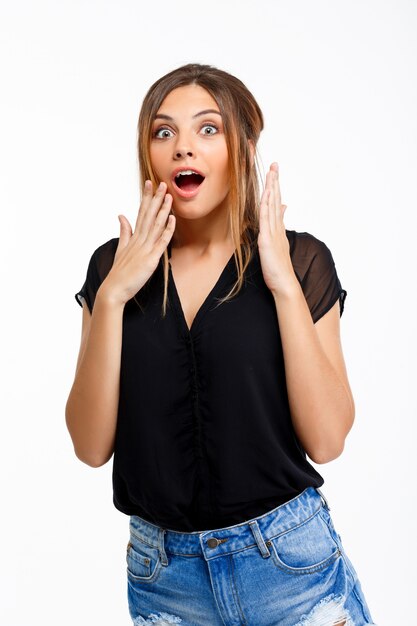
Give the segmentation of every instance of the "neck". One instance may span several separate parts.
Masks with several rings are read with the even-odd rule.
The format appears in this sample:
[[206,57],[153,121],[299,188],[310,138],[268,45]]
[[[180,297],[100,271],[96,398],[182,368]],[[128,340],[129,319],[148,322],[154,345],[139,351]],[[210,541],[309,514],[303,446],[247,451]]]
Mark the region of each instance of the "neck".
[[193,251],[198,254],[202,254],[214,249],[228,247],[233,244],[228,218],[228,214],[224,212],[216,214],[213,210],[210,214],[200,218],[192,219],[176,216],[176,224],[174,233],[171,242],[171,247],[175,249],[186,248]]

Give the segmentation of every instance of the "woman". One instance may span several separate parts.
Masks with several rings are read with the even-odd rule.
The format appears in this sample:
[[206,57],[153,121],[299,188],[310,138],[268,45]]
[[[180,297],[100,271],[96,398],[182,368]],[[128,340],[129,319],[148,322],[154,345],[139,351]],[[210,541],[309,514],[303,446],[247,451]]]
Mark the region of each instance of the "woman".
[[328,624],[346,625],[373,624],[356,572],[334,527],[325,497],[319,489],[324,480],[306,458],[323,464],[339,456],[354,419],[354,405],[340,344],[339,323],[345,298],[329,248],[312,234],[285,230],[276,162],[271,165],[260,201],[255,166],[257,142],[263,126],[262,112],[246,86],[232,75],[208,65],[190,64],[174,70],[154,83],[144,99],[138,123],[138,151],[143,193],[134,232],[125,216],[120,215],[120,235],[97,248],[90,259],[85,283],[75,298],[83,307],[83,330],[76,374],[66,408],[66,420],[78,458],[96,468],[114,455],[113,478],[114,505],[130,517],[127,567],[129,611],[134,624],[199,626]]

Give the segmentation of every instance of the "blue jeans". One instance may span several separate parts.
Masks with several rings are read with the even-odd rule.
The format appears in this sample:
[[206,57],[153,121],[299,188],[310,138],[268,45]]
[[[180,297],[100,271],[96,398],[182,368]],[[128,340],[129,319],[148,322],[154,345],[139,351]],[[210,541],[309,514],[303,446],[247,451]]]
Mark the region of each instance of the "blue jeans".
[[334,528],[326,499],[320,490],[310,487],[293,499],[258,517],[232,526],[208,531],[180,532],[159,527],[136,516],[131,516],[129,521],[130,537],[126,553],[129,611],[134,625],[166,626],[176,624],[183,626],[306,626],[333,625],[360,626],[373,623],[357,574],[343,548],[340,536]]

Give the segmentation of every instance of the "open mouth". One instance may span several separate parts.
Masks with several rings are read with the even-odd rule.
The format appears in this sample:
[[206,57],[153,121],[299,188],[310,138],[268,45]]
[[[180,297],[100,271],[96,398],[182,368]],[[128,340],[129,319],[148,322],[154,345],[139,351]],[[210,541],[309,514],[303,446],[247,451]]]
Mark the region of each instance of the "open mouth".
[[197,189],[201,184],[204,180],[204,177],[198,174],[193,173],[191,174],[179,174],[174,178],[174,182],[178,188],[182,189],[182,190],[187,192],[191,192]]

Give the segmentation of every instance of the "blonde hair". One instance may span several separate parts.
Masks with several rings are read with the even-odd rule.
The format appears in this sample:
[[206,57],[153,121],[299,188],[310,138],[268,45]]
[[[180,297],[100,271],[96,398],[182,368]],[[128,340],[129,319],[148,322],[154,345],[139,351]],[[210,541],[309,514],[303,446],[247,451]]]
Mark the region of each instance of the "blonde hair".
[[[230,291],[219,303],[225,302],[234,296],[242,287],[245,271],[252,257],[253,243],[259,232],[259,188],[256,168],[259,169],[256,151],[256,145],[264,125],[263,114],[253,95],[241,81],[232,75],[213,66],[191,63],[173,70],[156,81],[149,89],[143,101],[138,120],[138,153],[141,189],[147,179],[151,180],[155,189],[160,183],[153,170],[150,157],[150,145],[152,137],[152,125],[156,114],[166,96],[173,90],[182,86],[196,84],[207,90],[217,103],[223,119],[223,125],[228,153],[230,188],[229,196],[230,206],[230,230],[235,247],[235,259],[238,278]],[[168,274],[169,270],[168,253],[167,248],[163,254],[164,289],[163,296],[162,313],[165,317],[168,297]],[[249,139],[253,143],[255,168],[253,167]]]

